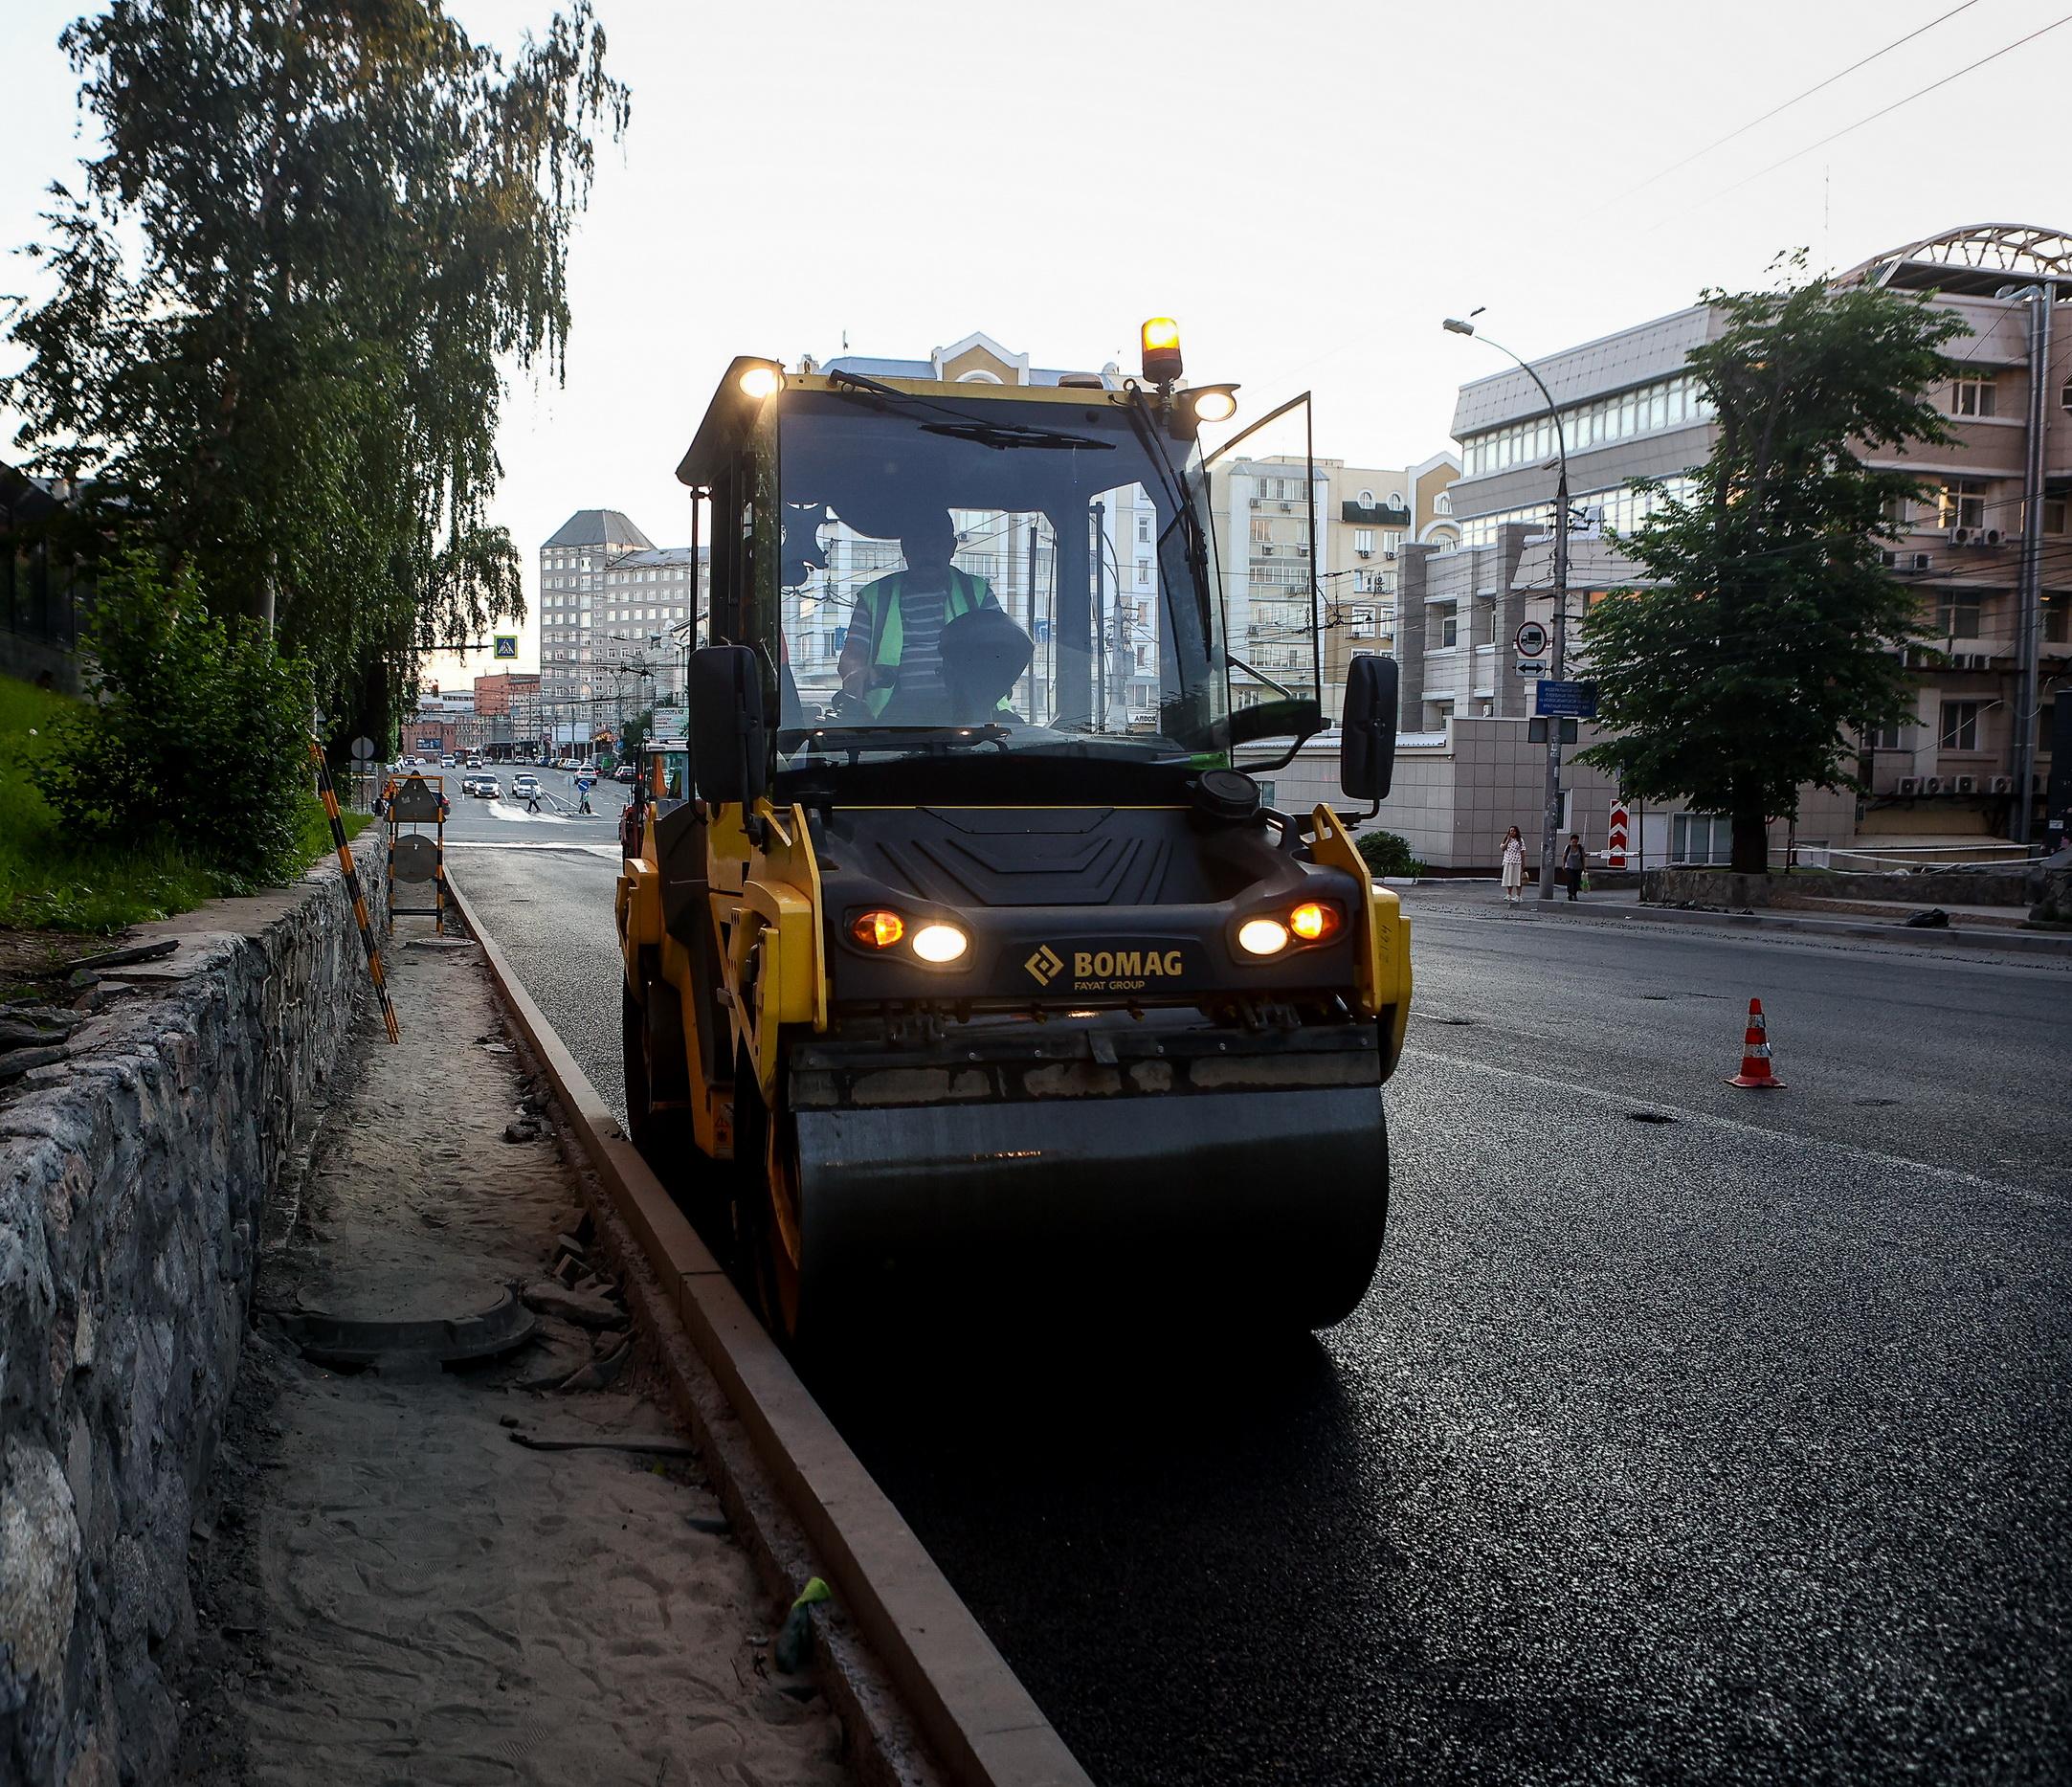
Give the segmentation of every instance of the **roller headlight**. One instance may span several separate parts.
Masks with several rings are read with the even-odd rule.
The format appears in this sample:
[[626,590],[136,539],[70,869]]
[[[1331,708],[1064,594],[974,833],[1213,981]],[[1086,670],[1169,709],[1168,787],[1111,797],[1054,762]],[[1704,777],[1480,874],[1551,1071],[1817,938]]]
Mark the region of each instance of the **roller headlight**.
[[1278,954],[1287,947],[1289,940],[1289,929],[1275,918],[1258,917],[1245,922],[1238,929],[1237,940],[1240,948],[1250,954],[1263,957]]
[[921,926],[913,934],[911,948],[917,957],[931,964],[942,965],[956,961],[964,955],[969,946],[969,937],[959,927],[941,922],[934,922]]
[[781,369],[774,365],[764,364],[751,367],[739,375],[738,386],[742,392],[752,400],[761,401],[776,394],[784,389],[785,381]]

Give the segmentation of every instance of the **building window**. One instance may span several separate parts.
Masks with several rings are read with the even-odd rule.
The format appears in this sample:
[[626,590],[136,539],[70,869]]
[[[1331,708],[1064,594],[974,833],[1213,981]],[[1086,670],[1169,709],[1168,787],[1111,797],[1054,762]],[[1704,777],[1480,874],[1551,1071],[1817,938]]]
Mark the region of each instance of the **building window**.
[[1147,558],[1140,558],[1137,562],[1137,580],[1139,584],[1148,584],[1151,576],[1151,561]]
[[1905,722],[1878,728],[1873,739],[1873,749],[1880,751],[1892,752],[1910,751],[1911,746],[1908,737],[1910,726]]
[[1704,866],[1727,864],[1731,860],[1732,825],[1730,816],[1680,812],[1672,819],[1672,858],[1675,862]]
[[1354,529],[1354,549],[1361,553],[1370,553],[1375,549],[1375,530],[1368,526]]
[[2062,593],[2045,593],[2042,599],[2042,637],[2047,643],[2065,643],[2072,635],[2072,597]]
[[1937,494],[1937,526],[1945,528],[1954,526],[1984,527],[1986,513],[1986,482],[1978,480],[1953,480],[1942,485]]
[[1939,597],[1937,630],[1947,639],[1974,639],[1979,637],[1980,606],[1975,596],[1947,592]]
[[[1370,508],[1374,505],[1373,492],[1370,489],[1363,488],[1357,494],[1357,504],[1362,507]],[[2072,387],[2068,387],[2068,391],[2072,391]]]
[[2068,503],[2064,497],[2044,499],[2041,504],[2040,519],[2041,532],[2048,534],[2063,534],[2066,530],[2066,524]]
[[1442,648],[1451,648],[1456,646],[1458,641],[1458,615],[1452,612],[1447,612],[1440,620],[1438,644]]
[[1946,751],[1975,751],[1978,748],[1978,719],[1982,704],[1975,700],[1941,703],[1941,728],[1940,748]]
[[1442,491],[1434,498],[1434,513],[1439,515],[1447,515],[1451,514],[1450,500],[1450,494]]
[[1996,377],[1992,374],[1961,376],[1952,383],[1950,408],[1951,413],[1962,416],[1993,416],[1996,414]]
[[1148,515],[1140,513],[1137,518],[1137,538],[1140,543],[1148,543],[1150,539],[1150,519]]

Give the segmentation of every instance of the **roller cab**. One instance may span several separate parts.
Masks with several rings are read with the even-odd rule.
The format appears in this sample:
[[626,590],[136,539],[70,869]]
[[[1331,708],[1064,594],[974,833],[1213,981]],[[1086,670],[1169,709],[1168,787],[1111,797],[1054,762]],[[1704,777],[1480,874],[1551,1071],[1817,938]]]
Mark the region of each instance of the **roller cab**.
[[[1394,894],[1375,884],[1332,808],[1282,815],[1231,761],[1237,746],[1318,731],[1314,637],[1271,678],[1231,653],[1198,428],[1231,413],[1233,387],[1179,387],[1177,333],[1155,345],[1147,327],[1147,378],[1001,389],[734,364],[678,471],[711,518],[712,612],[691,660],[684,737],[650,750],[618,891],[630,1131],[711,1236],[722,1238],[780,1339],[829,1341],[911,1299],[1039,1282],[1052,1301],[1118,1294],[1320,1328],[1344,1318],[1369,1286],[1387,1220],[1388,1162],[1382,1089],[1398,1059],[1410,997],[1409,933]],[[1342,781],[1356,801],[1386,793],[1394,736],[1394,663],[1355,659],[1343,721]]]

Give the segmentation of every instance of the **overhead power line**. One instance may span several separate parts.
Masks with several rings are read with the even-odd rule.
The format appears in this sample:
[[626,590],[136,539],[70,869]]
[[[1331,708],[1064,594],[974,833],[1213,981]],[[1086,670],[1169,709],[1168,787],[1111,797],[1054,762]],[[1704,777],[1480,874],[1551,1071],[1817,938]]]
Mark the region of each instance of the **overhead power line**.
[[1905,34],[1700,148],[1631,188],[1628,193],[1606,204],[1623,202],[1623,198],[1647,188],[1739,138],[1815,95],[1977,4],[1975,0],[1963,0],[1961,4]]
[[2068,13],[1942,78],[1789,154],[1700,202],[1707,204],[1727,195],[1917,101],[1937,90],[2072,22],[2072,13]]

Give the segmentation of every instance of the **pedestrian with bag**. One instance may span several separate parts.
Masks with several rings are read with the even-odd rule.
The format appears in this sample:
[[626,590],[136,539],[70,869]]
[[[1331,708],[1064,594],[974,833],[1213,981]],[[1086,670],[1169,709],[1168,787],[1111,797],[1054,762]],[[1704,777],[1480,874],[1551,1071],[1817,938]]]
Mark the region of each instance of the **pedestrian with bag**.
[[1507,908],[1519,905],[1522,896],[1525,849],[1520,829],[1514,824],[1508,831],[1502,845],[1501,862],[1502,866],[1501,877],[1504,900]]
[[1568,900],[1571,903],[1576,902],[1583,882],[1586,863],[1586,855],[1578,835],[1571,833],[1564,853],[1562,867],[1563,878],[1568,889]]

